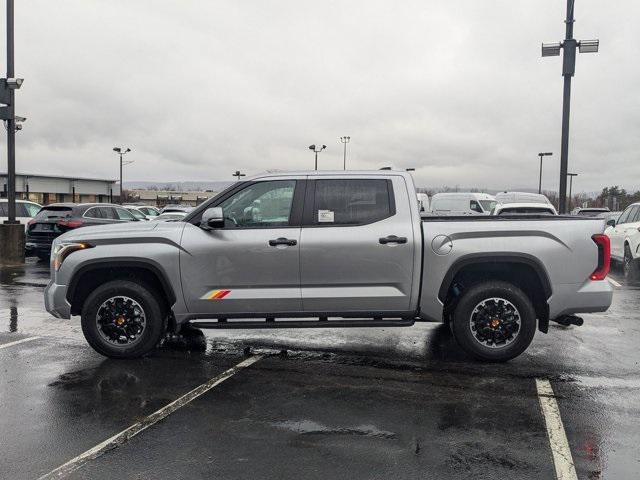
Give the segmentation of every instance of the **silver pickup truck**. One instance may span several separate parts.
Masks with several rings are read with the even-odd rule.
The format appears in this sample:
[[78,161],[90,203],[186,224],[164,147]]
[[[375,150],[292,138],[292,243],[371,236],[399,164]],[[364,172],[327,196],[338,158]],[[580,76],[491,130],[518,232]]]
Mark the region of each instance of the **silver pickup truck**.
[[602,219],[539,216],[420,218],[413,180],[409,173],[384,170],[359,172],[311,172],[267,174],[239,182],[195,209],[184,220],[81,228],[56,238],[51,254],[51,280],[45,291],[46,309],[58,318],[80,315],[85,338],[96,351],[111,357],[136,357],[150,352],[168,333],[174,334],[189,323],[201,328],[269,328],[410,326],[419,321],[448,322],[459,346],[478,359],[503,362],[522,353],[532,341],[536,328],[546,334],[550,320],[581,325],[578,313],[606,311],[612,300],[612,288],[606,280],[611,254]]

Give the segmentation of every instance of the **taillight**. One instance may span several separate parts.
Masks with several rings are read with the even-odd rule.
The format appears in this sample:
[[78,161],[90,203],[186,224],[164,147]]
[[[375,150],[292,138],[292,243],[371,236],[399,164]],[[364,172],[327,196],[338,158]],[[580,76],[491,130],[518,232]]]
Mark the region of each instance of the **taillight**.
[[60,220],[56,223],[60,226],[62,226],[68,228],[77,228],[83,225],[83,221],[79,220]]
[[597,234],[592,236],[593,241],[595,242],[598,248],[598,265],[595,271],[590,275],[590,279],[595,281],[604,280],[609,273],[611,260],[610,253],[610,240],[608,236],[604,234]]

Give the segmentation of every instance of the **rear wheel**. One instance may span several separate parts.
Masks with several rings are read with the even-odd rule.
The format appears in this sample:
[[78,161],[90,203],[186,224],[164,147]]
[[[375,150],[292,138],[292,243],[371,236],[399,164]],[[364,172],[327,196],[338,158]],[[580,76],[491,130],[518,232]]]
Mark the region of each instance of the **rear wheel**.
[[478,359],[497,362],[509,360],[521,354],[530,344],[534,336],[536,327],[536,314],[530,299],[517,287],[506,282],[495,281],[482,283],[471,287],[464,293],[458,303],[453,316],[452,331],[456,340],[465,351]]
[[83,305],[81,316],[82,329],[87,342],[100,354],[114,358],[135,358],[146,354],[153,350],[160,341],[165,331],[166,310],[158,299],[154,290],[145,285],[127,280],[116,280],[101,285],[88,296]]
[[639,276],[639,270],[637,261],[633,259],[630,247],[626,243],[624,249],[623,267],[624,275],[626,280],[631,281],[636,281]]

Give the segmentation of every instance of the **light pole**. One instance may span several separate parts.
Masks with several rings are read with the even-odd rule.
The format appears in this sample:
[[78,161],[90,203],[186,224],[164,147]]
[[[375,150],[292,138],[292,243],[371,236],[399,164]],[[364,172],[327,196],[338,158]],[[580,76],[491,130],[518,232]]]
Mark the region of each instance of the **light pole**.
[[344,136],[340,137],[340,142],[343,143],[344,147],[343,154],[343,170],[346,170],[346,155],[347,145],[350,141],[350,136]]
[[562,121],[561,154],[560,165],[559,209],[561,214],[566,212],[566,184],[568,169],[568,153],[570,106],[571,84],[571,79],[575,72],[576,48],[578,48],[580,53],[596,53],[599,48],[599,40],[586,40],[576,41],[573,37],[574,12],[575,0],[567,0],[566,18],[565,22],[566,26],[565,38],[562,43],[556,43],[542,44],[542,56],[559,56],[561,48],[563,51],[563,70],[562,74],[564,78]]
[[317,172],[318,168],[318,155],[322,150],[326,149],[326,145],[323,145],[319,146],[319,149],[317,149],[315,144],[313,144],[307,147],[315,153],[315,169]]
[[568,175],[570,177],[569,188],[569,205],[568,207],[570,212],[572,205],[572,185],[573,177],[578,176],[578,174],[576,173],[567,173],[567,177]]
[[236,170],[236,172],[231,175],[237,177],[237,181],[239,181],[241,177],[247,176],[246,175],[242,173],[238,170]]
[[539,186],[538,193],[541,194],[541,183],[542,177],[543,157],[546,156],[550,156],[554,154],[551,152],[543,152],[538,154],[540,158],[539,178]]
[[123,156],[131,151],[131,148],[114,147],[113,150],[119,155],[120,159],[120,188],[119,203],[123,205],[123,165],[127,165],[134,162],[131,160],[123,163]]
[[15,90],[20,88],[23,82],[22,78],[15,78],[14,65],[14,0],[6,0],[6,49],[7,59],[6,78],[0,79],[0,105],[0,119],[4,121],[7,132],[7,218],[0,227],[0,264],[15,264],[24,262],[25,234],[24,228],[16,219],[16,180],[15,157],[15,132],[21,128],[20,122],[27,120],[15,115]]

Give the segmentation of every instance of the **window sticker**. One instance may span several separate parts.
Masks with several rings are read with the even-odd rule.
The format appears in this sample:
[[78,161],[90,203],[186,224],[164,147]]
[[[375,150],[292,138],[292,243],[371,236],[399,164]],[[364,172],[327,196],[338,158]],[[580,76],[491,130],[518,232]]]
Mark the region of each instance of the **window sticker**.
[[330,223],[334,222],[334,212],[330,210],[318,210],[318,222],[321,223]]

